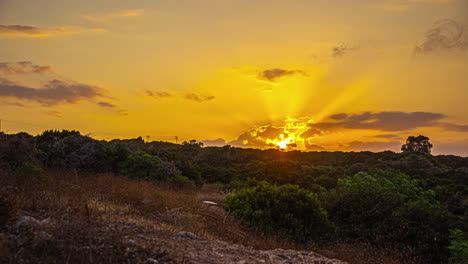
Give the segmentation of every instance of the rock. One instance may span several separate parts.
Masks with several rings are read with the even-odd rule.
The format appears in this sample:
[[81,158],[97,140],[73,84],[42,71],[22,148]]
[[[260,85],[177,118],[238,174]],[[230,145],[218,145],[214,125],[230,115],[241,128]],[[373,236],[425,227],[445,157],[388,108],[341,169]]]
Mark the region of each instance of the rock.
[[181,231],[177,233],[174,235],[179,237],[186,238],[195,239],[199,239],[201,238],[193,233],[184,231]]
[[141,202],[142,204],[147,205],[152,203],[152,200],[148,199],[143,199]]
[[17,222],[16,224],[16,228],[21,231],[34,230],[39,229],[41,226],[41,221],[33,217],[29,216],[21,216]]
[[43,220],[39,220],[33,217],[29,216],[21,216],[17,222],[16,225],[17,230],[21,232],[22,231],[32,231],[40,229],[42,227],[52,224],[52,220],[49,218]]
[[146,263],[151,264],[156,264],[160,262],[158,261],[157,260],[152,258],[148,258],[146,262]]
[[135,240],[131,239],[127,239],[125,242],[125,245],[128,247],[136,247],[138,246],[138,242]]

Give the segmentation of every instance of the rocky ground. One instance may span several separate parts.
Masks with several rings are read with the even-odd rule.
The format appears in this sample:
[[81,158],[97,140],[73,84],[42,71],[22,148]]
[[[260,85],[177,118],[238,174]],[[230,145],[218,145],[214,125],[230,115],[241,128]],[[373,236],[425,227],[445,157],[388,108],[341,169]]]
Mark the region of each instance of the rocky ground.
[[[327,258],[313,252],[280,249],[268,250],[257,250],[253,248],[200,237],[191,232],[182,231],[174,232],[159,229],[148,223],[142,225],[121,214],[122,218],[130,221],[115,221],[111,222],[103,221],[98,224],[94,223],[87,227],[86,234],[93,234],[84,240],[79,238],[74,241],[63,239],[71,234],[62,234],[70,230],[58,230],[56,220],[50,218],[40,219],[26,215],[20,216],[14,225],[4,228],[0,235],[0,262],[5,263],[126,263],[240,263],[292,263],[337,264],[347,263],[341,261]],[[34,259],[41,255],[43,259]]]

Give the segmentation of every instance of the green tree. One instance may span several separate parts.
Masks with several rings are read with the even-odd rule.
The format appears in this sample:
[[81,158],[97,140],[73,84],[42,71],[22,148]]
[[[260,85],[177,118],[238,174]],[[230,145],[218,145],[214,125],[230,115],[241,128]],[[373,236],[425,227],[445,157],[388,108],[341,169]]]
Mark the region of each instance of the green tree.
[[404,152],[416,152],[428,154],[431,154],[431,148],[434,146],[429,142],[429,138],[421,135],[420,135],[416,137],[414,136],[409,136],[407,139],[406,144],[403,145],[401,149]]

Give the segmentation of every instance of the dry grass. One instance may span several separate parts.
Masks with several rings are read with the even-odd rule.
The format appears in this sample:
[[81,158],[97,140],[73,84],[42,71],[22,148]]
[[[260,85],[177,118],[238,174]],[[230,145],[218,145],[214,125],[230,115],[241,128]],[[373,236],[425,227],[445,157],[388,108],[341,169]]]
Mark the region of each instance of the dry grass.
[[[124,241],[124,235],[108,227],[112,223],[124,223],[133,224],[161,232],[187,231],[212,240],[219,240],[253,247],[259,249],[300,249],[283,240],[253,232],[218,207],[211,207],[202,203],[203,199],[222,203],[224,197],[221,186],[207,185],[200,189],[175,189],[170,186],[143,180],[130,179],[108,174],[94,175],[78,175],[72,172],[49,171],[47,183],[24,183],[13,181],[0,177],[0,195],[8,199],[11,208],[9,232],[16,232],[14,225],[20,216],[29,215],[39,219],[51,219],[51,223],[43,229],[54,239],[34,239],[46,234],[39,233],[28,234],[21,243],[10,245],[0,245],[0,263],[4,254],[5,262],[36,262],[40,261],[44,263],[57,262],[61,263],[120,262],[124,259],[138,262],[149,257],[169,261],[164,254],[156,249],[137,248],[130,252]],[[326,256],[360,264],[372,263],[393,264],[402,263],[362,245],[337,245],[316,250]],[[37,241],[49,241],[44,245]],[[10,252],[9,257],[5,257],[6,252]],[[0,229],[0,243],[2,233]]]

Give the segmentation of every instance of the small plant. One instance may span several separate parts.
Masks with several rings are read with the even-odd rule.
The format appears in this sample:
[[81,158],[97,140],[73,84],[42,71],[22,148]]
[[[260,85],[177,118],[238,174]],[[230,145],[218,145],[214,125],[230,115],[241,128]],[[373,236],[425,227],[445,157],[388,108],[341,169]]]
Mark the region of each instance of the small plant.
[[28,162],[23,162],[15,171],[15,175],[18,179],[25,180],[30,180],[42,182],[46,180],[47,178],[46,174],[44,173],[43,169],[33,164]]
[[163,198],[163,193],[159,191],[154,191],[153,196],[154,199],[159,199]]

